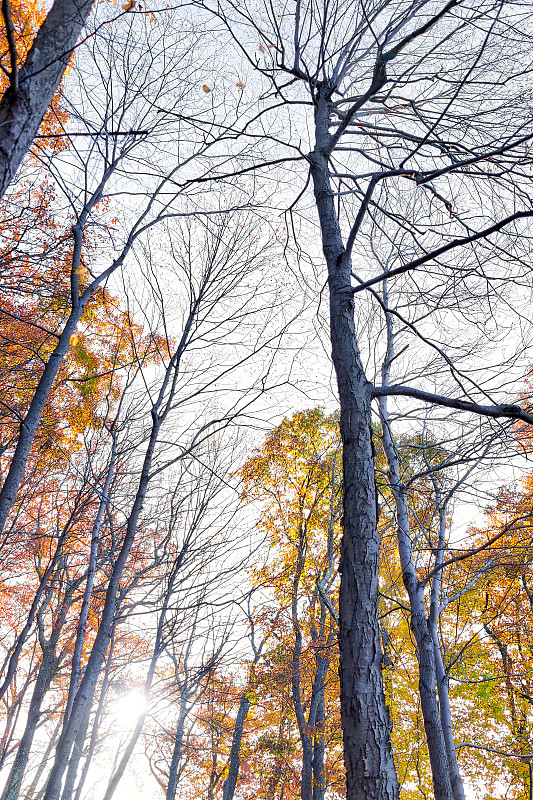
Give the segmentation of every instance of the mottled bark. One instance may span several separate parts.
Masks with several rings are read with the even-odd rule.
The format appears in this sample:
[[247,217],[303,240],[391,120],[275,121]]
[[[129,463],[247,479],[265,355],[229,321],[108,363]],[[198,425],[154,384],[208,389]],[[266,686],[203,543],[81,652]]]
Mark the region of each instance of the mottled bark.
[[321,230],[322,244],[328,270],[332,356],[337,379],[340,405],[340,426],[343,445],[343,530],[339,611],[340,682],[342,720],[347,789],[347,800],[397,800],[399,790],[390,738],[391,724],[385,698],[382,674],[382,655],[378,617],[379,568],[380,535],[377,528],[374,468],[371,439],[371,406],[370,387],[363,369],[354,324],[354,301],[351,289],[351,263],[344,247],[330,181],[328,158],[332,143],[329,127],[331,104],[331,91],[325,86],[317,94],[315,117],[316,140],[314,150],[308,157]]
[[0,101],[0,198],[4,194],[39,130],[43,117],[62,78],[81,31],[90,12],[93,0],[55,0],[39,30],[20,70],[13,63],[13,58],[9,85]]
[[435,800],[454,800],[449,773],[449,767],[442,726],[436,687],[436,673],[433,641],[426,613],[422,586],[418,580],[413,560],[410,534],[408,508],[405,489],[400,480],[398,460],[389,427],[389,422],[385,398],[380,398],[380,410],[383,427],[383,443],[389,469],[390,483],[396,506],[398,542],[403,581],[408,594],[411,608],[410,617],[410,624],[417,647],[417,655],[419,675],[419,693],[431,768]]

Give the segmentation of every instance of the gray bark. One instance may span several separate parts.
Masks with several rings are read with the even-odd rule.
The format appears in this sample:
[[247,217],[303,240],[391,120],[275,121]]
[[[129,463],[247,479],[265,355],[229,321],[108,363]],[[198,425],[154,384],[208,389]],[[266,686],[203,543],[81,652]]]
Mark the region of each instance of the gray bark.
[[[110,678],[114,646],[114,634],[115,630],[113,626],[111,637],[111,643],[107,657],[103,680],[100,692],[99,700],[92,726],[91,735],[85,761],[75,793],[75,800],[81,800],[81,795],[88,772],[92,759],[96,745],[100,721],[103,711],[105,698]],[[78,766],[79,762],[76,765],[76,771]]]
[[0,800],[17,800],[24,775],[27,765],[34,736],[40,718],[42,702],[50,683],[51,678],[58,661],[53,656],[51,652],[45,652],[35,683],[34,689],[30,703],[26,724],[23,735],[18,745],[16,756],[7,779],[2,795]]
[[190,709],[187,706],[188,697],[185,692],[181,698],[180,712],[174,740],[173,752],[170,766],[166,794],[166,800],[175,800],[179,774],[179,766],[182,754],[184,730],[185,720]]
[[[449,767],[436,690],[436,674],[434,646],[424,603],[423,587],[418,580],[413,559],[408,508],[405,488],[401,482],[398,460],[391,434],[386,399],[382,396],[379,401],[384,449],[389,469],[390,486],[395,500],[397,517],[397,536],[403,581],[409,597],[410,605],[410,624],[417,647],[417,655],[419,674],[419,693],[431,768],[435,800],[454,800],[449,773]],[[388,379],[388,368],[393,356],[391,339],[389,334],[387,357],[383,371],[384,384]]]
[[91,704],[99,673],[111,640],[120,580],[135,537],[138,522],[148,487],[151,465],[161,421],[156,409],[154,409],[152,431],[145,456],[142,472],[136,496],[128,522],[126,532],[122,546],[114,566],[106,594],[101,620],[82,680],[72,706],[71,714],[60,739],[56,753],[54,764],[50,774],[44,800],[59,800],[62,781],[78,731],[82,723],[86,707]]
[[83,749],[89,725],[90,713],[91,709],[89,704],[86,705],[82,721],[77,733],[72,750],[69,761],[62,794],[62,800],[71,800],[74,790],[79,766],[83,753]]
[[[438,570],[433,577],[429,621],[429,627],[431,632],[434,648],[437,685],[441,721],[447,754],[450,778],[454,800],[465,800],[464,788],[458,764],[453,732],[451,710],[448,685],[448,676],[445,669],[439,640],[437,627],[439,616],[442,571]],[[435,491],[439,515],[439,538],[436,562],[435,566],[438,567],[442,565],[444,555],[446,523],[446,507],[440,503],[440,493],[434,480]]]
[[64,725],[68,721],[81,673],[81,659],[85,637],[90,604],[96,571],[96,562],[102,522],[114,473],[117,444],[115,434],[113,433],[113,442],[110,461],[98,509],[91,533],[91,541],[86,582],[80,615],[77,627],[75,645],[73,654],[69,690],[64,716]]
[[[38,132],[43,117],[62,78],[81,31],[91,10],[92,0],[55,0],[39,30],[21,69],[17,71],[16,60],[12,54],[10,84],[0,102],[0,199],[4,194]],[[10,20],[3,19],[8,28]]]
[[301,696],[300,675],[302,644],[302,636],[298,616],[298,597],[300,581],[305,561],[306,538],[305,531],[301,525],[299,534],[298,553],[292,589],[291,616],[294,635],[291,676],[292,682],[292,694],[293,706],[297,722],[302,748],[301,789],[301,800],[312,800],[312,770],[313,748],[312,739],[309,735]]
[[315,733],[313,747],[313,800],[324,800],[326,790],[324,765],[325,753],[324,731],[323,727],[325,723],[325,712],[324,691],[323,689],[318,699],[315,726],[317,726],[317,732]]
[[399,789],[390,739],[391,723],[385,698],[382,674],[382,656],[378,615],[379,565],[380,536],[377,528],[375,480],[371,438],[371,404],[370,387],[363,369],[354,325],[354,301],[351,289],[351,261],[344,247],[330,182],[328,158],[333,142],[329,129],[331,99],[328,86],[323,86],[317,94],[315,115],[316,141],[314,150],[308,157],[322,236],[322,245],[328,269],[332,355],[338,386],[341,413],[340,426],[343,445],[343,534],[340,570],[339,623],[341,713],[348,800],[397,800]]
[[73,582],[69,587],[62,601],[61,607],[56,616],[50,637],[46,640],[42,623],[39,618],[39,638],[43,655],[30,703],[24,732],[18,746],[16,756],[5,785],[1,800],[17,800],[22,782],[29,758],[34,736],[40,719],[42,702],[58,666],[60,658],[54,654],[64,624],[67,611],[70,606],[75,587]]
[[[247,689],[241,696],[232,737],[228,774],[223,786],[223,800],[233,800],[233,798],[237,783],[240,765],[240,751],[244,730],[244,726],[250,707],[250,702]],[[173,798],[167,796],[167,800],[173,800]]]

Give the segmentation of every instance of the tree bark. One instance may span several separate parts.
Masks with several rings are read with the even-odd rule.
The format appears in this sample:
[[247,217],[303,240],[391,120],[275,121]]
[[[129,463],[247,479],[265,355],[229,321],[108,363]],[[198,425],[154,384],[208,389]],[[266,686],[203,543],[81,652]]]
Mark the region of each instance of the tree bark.
[[[240,765],[240,751],[244,730],[244,726],[250,707],[250,702],[247,688],[241,696],[233,733],[229,764],[228,775],[223,785],[223,800],[233,800],[234,793],[237,785]],[[174,800],[174,798],[167,796],[167,800]]]
[[43,117],[62,78],[81,31],[91,10],[92,0],[55,0],[36,36],[24,63],[18,73],[12,59],[11,81],[0,102],[0,199],[4,194],[39,130]]
[[17,800],[24,775],[26,769],[35,732],[40,719],[42,702],[49,687],[51,678],[57,666],[57,660],[51,651],[44,653],[40,669],[36,679],[27,717],[26,724],[23,735],[18,745],[17,752],[0,800]]
[[[445,670],[437,628],[440,611],[440,602],[442,575],[442,570],[435,572],[432,582],[431,603],[430,607],[429,626],[433,642],[440,715],[448,762],[450,778],[454,800],[465,800],[464,788],[458,764],[453,733],[451,710],[448,686],[448,676]],[[439,511],[439,540],[435,567],[440,566],[443,561],[445,545],[446,521],[446,506],[440,502],[440,492],[434,479],[434,485],[437,504]]]
[[71,714],[60,739],[46,789],[45,800],[59,800],[63,775],[68,765],[71,752],[81,725],[87,704],[91,705],[99,673],[111,640],[116,610],[117,598],[121,577],[135,537],[138,522],[147,492],[153,455],[161,423],[161,419],[154,407],[152,433],[148,444],[139,485],[128,523],[125,537],[108,585],[101,620],[84,674],[72,706]]
[[188,711],[187,705],[188,697],[185,692],[181,698],[180,712],[174,740],[173,752],[170,766],[166,794],[166,800],[175,800],[178,782],[179,766],[182,754],[184,727]]
[[390,483],[396,506],[398,543],[403,581],[408,594],[411,608],[410,615],[410,625],[416,642],[419,673],[419,693],[430,760],[435,800],[454,800],[449,771],[449,766],[436,690],[436,674],[434,645],[424,603],[423,587],[418,580],[414,565],[412,552],[408,509],[405,489],[401,483],[398,461],[389,426],[386,398],[381,397],[379,401],[383,428],[383,443],[389,469]]
[[328,157],[332,142],[328,127],[332,101],[324,86],[318,93],[315,114],[316,137],[315,148],[308,158],[321,230],[322,244],[328,270],[332,356],[337,379],[340,405],[340,426],[343,445],[343,533],[340,569],[339,624],[341,713],[348,800],[397,800],[399,791],[390,737],[391,723],[385,698],[382,674],[382,655],[378,616],[379,564],[380,537],[377,527],[375,477],[371,439],[371,400],[369,384],[363,369],[354,325],[354,302],[351,290],[351,261],[345,251],[330,182]]

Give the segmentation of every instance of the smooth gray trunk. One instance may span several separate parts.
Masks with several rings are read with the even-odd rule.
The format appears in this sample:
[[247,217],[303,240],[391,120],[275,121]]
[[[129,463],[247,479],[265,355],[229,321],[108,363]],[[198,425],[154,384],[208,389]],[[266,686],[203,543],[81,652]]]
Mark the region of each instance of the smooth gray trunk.
[[339,622],[341,716],[343,732],[347,800],[398,800],[399,790],[391,743],[391,721],[385,698],[382,673],[382,656],[378,614],[380,537],[377,526],[375,478],[371,438],[371,403],[370,388],[363,369],[354,324],[354,301],[351,289],[351,263],[345,252],[331,186],[328,164],[328,149],[332,145],[329,130],[331,101],[323,87],[318,94],[315,113],[316,143],[309,160],[322,237],[322,245],[328,270],[332,356],[337,379],[340,405],[340,425],[343,447],[343,533],[340,569]]
[[44,408],[60,366],[69,348],[70,338],[74,332],[83,311],[84,306],[80,305],[76,310],[71,312],[60,338],[45,367],[24,420],[21,424],[16,447],[11,463],[0,492],[0,533],[3,531],[25,471],[27,461]]
[[443,733],[436,687],[436,675],[434,646],[424,603],[423,587],[418,580],[412,554],[409,517],[405,488],[401,483],[398,460],[389,425],[386,398],[380,398],[379,403],[383,429],[383,443],[389,469],[390,486],[395,500],[397,517],[397,535],[403,581],[408,594],[411,608],[410,624],[417,647],[417,654],[419,673],[419,693],[431,768],[435,800],[454,800],[450,778],[448,759]]
[[75,646],[73,654],[69,690],[64,716],[64,725],[68,721],[81,673],[81,660],[93,587],[96,573],[96,562],[100,537],[100,532],[106,506],[107,506],[110,487],[113,479],[117,446],[116,437],[113,433],[113,441],[110,462],[104,484],[98,509],[91,532],[91,541],[86,582],[79,620],[77,626]]
[[139,518],[147,492],[151,465],[161,421],[154,410],[154,422],[144,461],[139,485],[122,546],[114,566],[107,590],[100,623],[86,667],[85,672],[72,706],[71,714],[59,742],[53,767],[50,774],[44,800],[59,800],[62,781],[78,731],[81,726],[86,707],[91,705],[99,673],[111,640],[121,577],[135,537]]
[[[233,732],[229,763],[228,774],[223,786],[223,800],[233,800],[238,778],[240,765],[240,752],[244,730],[244,726],[250,707],[250,702],[247,689],[241,696]],[[167,800],[173,800],[173,797],[167,796]]]
[[179,770],[179,766],[182,754],[184,727],[188,711],[187,704],[187,694],[181,696],[181,704],[179,717],[175,735],[173,751],[169,772],[166,794],[166,800],[175,800],[178,782]]
[[325,712],[324,691],[322,690],[318,701],[315,725],[317,726],[317,732],[315,733],[313,747],[313,800],[324,800],[326,788],[325,781],[325,771],[324,767],[325,755],[324,726],[325,722]]
[[[92,726],[91,735],[85,761],[75,793],[75,800],[81,800],[81,795],[95,749],[96,745],[100,721],[103,711],[105,698],[110,678],[114,647],[114,636],[115,628],[113,627],[111,638],[111,643],[107,657],[105,670],[101,688],[99,700]],[[78,768],[78,764],[76,764],[76,769]]]
[[4,194],[38,132],[43,117],[62,78],[80,34],[90,12],[93,0],[55,0],[39,30],[20,70],[11,67],[10,85],[5,92],[0,102],[0,199]]
[[[429,626],[433,641],[437,684],[441,722],[448,760],[450,778],[454,800],[465,800],[464,788],[458,764],[453,734],[452,719],[448,685],[448,677],[445,670],[437,628],[440,611],[440,600],[442,576],[440,569],[434,575],[432,584]],[[434,485],[437,504],[439,511],[439,540],[435,567],[440,567],[443,561],[446,537],[446,507],[440,503],[440,491],[434,479]]]
[[46,692],[49,687],[51,678],[57,665],[57,660],[51,652],[44,652],[42,662],[35,683],[23,735],[18,745],[16,756],[7,779],[2,795],[0,800],[17,800],[28,762],[36,729],[39,723],[42,703]]
[[67,611],[70,607],[75,589],[75,583],[71,583],[62,599],[61,606],[55,618],[50,637],[45,639],[43,623],[38,618],[39,638],[42,654],[42,660],[37,676],[28,711],[25,729],[17,749],[17,753],[6,783],[1,800],[17,800],[27,765],[36,729],[40,720],[42,703],[51,681],[57,670],[60,658],[55,655],[58,640],[64,625]]

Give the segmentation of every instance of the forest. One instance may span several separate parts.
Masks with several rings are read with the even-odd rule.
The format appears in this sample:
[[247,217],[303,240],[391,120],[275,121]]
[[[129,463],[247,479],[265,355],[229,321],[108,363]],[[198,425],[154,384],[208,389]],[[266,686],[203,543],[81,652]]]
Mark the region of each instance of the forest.
[[0,0],[0,800],[533,800],[533,5],[519,0]]

